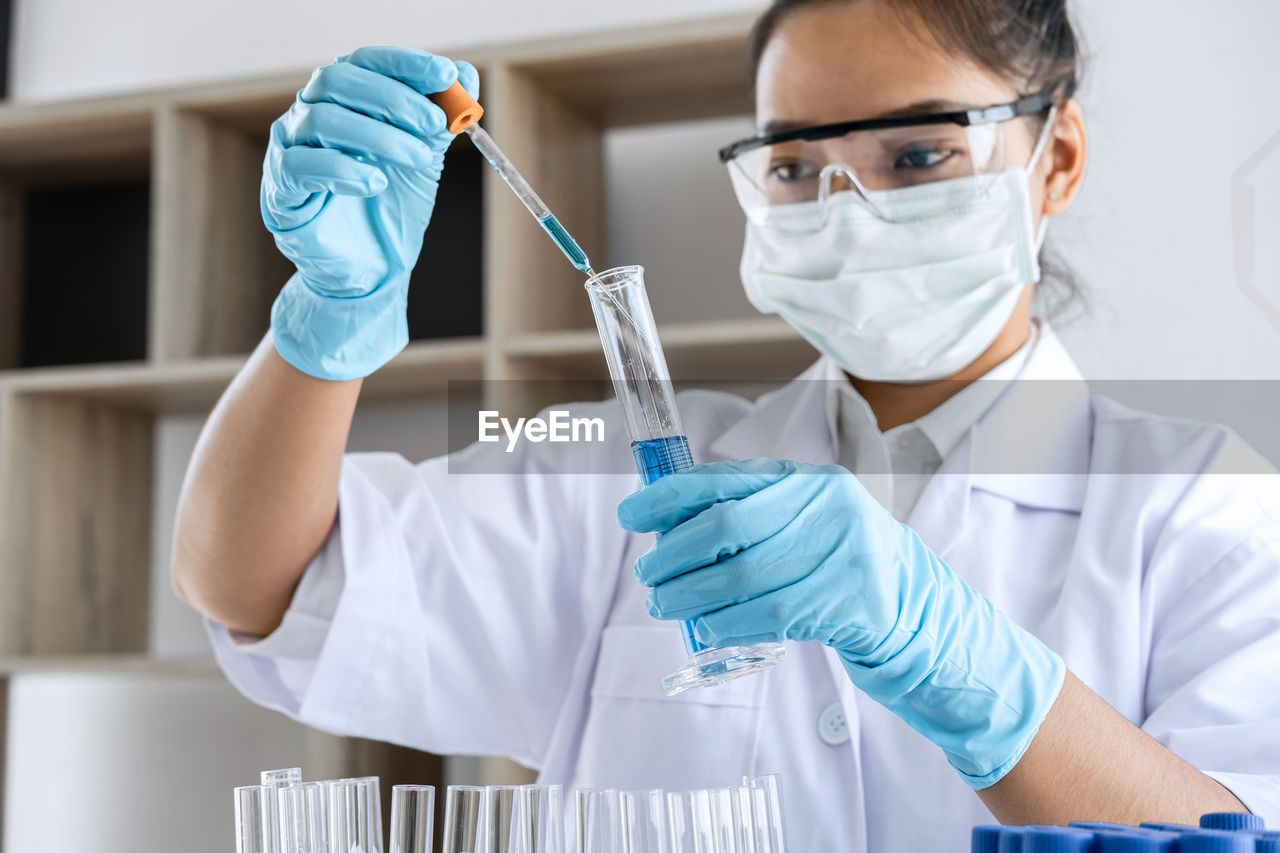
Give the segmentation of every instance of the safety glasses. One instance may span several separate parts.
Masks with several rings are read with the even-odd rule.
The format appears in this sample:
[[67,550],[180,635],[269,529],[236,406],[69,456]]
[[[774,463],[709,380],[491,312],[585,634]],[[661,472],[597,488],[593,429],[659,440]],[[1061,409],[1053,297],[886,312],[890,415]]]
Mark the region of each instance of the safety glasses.
[[738,201],[750,220],[762,223],[777,208],[828,199],[841,190],[852,190],[881,218],[893,220],[894,214],[877,196],[886,192],[945,184],[948,195],[981,193],[984,187],[983,176],[998,174],[1007,168],[1007,134],[1012,120],[1048,114],[1069,86],[1069,77],[1053,81],[1036,94],[1009,103],[979,109],[868,119],[792,129],[743,139],[719,151],[719,159],[727,165]]

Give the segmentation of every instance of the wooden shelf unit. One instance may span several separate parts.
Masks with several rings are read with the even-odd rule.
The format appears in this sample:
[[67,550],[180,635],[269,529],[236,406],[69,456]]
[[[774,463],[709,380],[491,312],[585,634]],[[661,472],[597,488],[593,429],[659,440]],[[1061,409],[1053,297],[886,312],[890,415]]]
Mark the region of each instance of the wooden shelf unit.
[[[258,185],[268,128],[306,81],[310,70],[258,79],[70,103],[0,106],[0,700],[9,676],[48,670],[171,673],[212,672],[207,662],[153,662],[147,647],[151,576],[152,460],[156,418],[169,414],[207,412],[267,329],[270,302],[291,271],[259,220]],[[746,45],[749,17],[732,17],[574,38],[450,51],[475,63],[481,73],[486,126],[585,246],[606,254],[603,134],[612,127],[749,113]],[[149,179],[151,192],[146,359],[138,362],[18,369],[24,188],[38,184],[79,186],[123,177]],[[565,389],[604,378],[604,367],[580,280],[504,185],[486,169],[483,179],[483,335],[416,342],[366,384],[365,400],[443,398],[450,379],[563,380]],[[713,379],[775,379],[795,373],[813,357],[808,347],[780,321],[767,318],[663,327],[662,334],[676,376]],[[401,751],[316,735],[317,762],[332,776],[410,762]]]

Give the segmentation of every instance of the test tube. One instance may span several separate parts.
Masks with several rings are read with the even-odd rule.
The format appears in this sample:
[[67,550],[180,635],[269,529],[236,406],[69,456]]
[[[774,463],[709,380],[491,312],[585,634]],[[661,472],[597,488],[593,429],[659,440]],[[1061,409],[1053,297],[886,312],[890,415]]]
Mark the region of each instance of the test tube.
[[[673,389],[645,290],[642,266],[629,266],[608,270],[591,277],[586,284],[616,395],[621,406],[637,467],[646,485],[668,475],[688,470],[694,463],[678,413]],[[716,685],[778,665],[785,656],[785,647],[777,642],[714,649],[700,642],[694,634],[695,620],[681,622],[688,663],[662,681],[665,694],[672,695],[691,688]]]
[[752,790],[744,785],[728,789],[731,803],[732,824],[739,853],[768,853],[768,847],[762,849],[757,845],[752,803]]
[[753,835],[753,842],[756,853],[778,853],[775,849],[775,839],[770,822],[769,793],[765,788],[747,788],[749,793]]
[[517,823],[519,828],[521,853],[564,853],[564,815],[561,785],[526,785],[519,788],[517,802]]
[[768,836],[768,848],[773,853],[786,853],[785,833],[783,823],[783,809],[780,774],[767,774],[756,776],[744,776],[743,781],[744,786],[763,793],[753,796],[753,819],[758,829],[763,827]]
[[577,846],[577,853],[622,853],[623,849],[620,793],[615,789],[577,789],[575,793],[575,807]]
[[392,787],[390,842],[389,853],[431,853],[434,819],[434,806],[435,790],[433,786],[410,785],[397,785]]
[[519,786],[498,785],[485,787],[485,815],[483,824],[487,841],[485,853],[512,853],[518,849],[520,839],[517,823],[517,799],[519,792]]
[[750,853],[739,849],[737,827],[734,822],[735,814],[733,806],[733,796],[730,789],[721,788],[708,790],[715,849],[715,853]]
[[279,853],[325,853],[325,838],[322,814],[323,792],[319,782],[283,786],[276,789],[279,824]]
[[271,810],[268,809],[269,795],[274,795],[274,790],[259,785],[234,788],[234,800],[237,853],[270,853],[273,830],[270,819]]
[[667,794],[670,853],[716,853],[709,792],[705,790],[684,792],[673,792]]
[[485,813],[484,803],[487,790],[482,787],[451,785],[446,789],[445,821],[442,853],[488,853],[483,848],[483,820]]
[[328,808],[334,801],[334,787],[339,785],[356,787],[357,791],[353,796],[358,797],[361,809],[366,813],[361,823],[369,827],[367,838],[362,843],[368,846],[361,846],[361,853],[380,853],[384,850],[381,812],[380,789],[380,781],[378,776],[366,776],[327,780],[320,783],[325,788],[325,804]]
[[661,789],[623,792],[620,797],[623,844],[624,853],[666,853],[668,842],[665,798]]
[[265,796],[265,812],[264,816],[267,848],[270,853],[277,853],[280,849],[280,829],[277,790],[282,787],[301,783],[302,776],[300,767],[291,767],[260,772],[260,784],[267,792]]
[[327,833],[330,850],[334,853],[373,853],[377,850],[369,797],[370,787],[361,780],[335,780],[324,784],[327,795]]

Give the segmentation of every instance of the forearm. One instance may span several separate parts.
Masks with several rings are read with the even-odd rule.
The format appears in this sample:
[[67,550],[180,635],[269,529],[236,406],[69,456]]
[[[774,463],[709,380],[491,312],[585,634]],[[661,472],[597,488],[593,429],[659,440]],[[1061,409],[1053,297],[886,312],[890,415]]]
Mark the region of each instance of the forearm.
[[280,358],[268,336],[259,346],[215,408],[202,433],[188,469],[177,512],[173,559],[173,579],[179,595],[198,609],[237,630],[265,636],[279,624],[304,569],[324,543],[335,521],[342,457],[362,381],[332,382],[309,377]]
[[1095,820],[1135,824],[1144,820],[1195,824],[1200,814],[1216,811],[1247,811],[1232,793],[1140,731],[1068,671],[1061,692],[1023,758],[1002,780],[978,793],[997,819],[1006,824],[1063,824],[1075,820]]

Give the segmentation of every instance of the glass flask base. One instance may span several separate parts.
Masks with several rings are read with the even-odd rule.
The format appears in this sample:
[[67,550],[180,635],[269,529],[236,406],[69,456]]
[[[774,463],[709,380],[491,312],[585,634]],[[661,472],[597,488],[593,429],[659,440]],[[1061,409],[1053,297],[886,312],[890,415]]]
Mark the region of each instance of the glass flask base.
[[768,669],[778,665],[785,659],[785,646],[777,643],[764,643],[756,645],[706,649],[691,655],[685,665],[662,680],[665,695],[671,696],[693,688],[708,687],[723,684],[740,677]]

